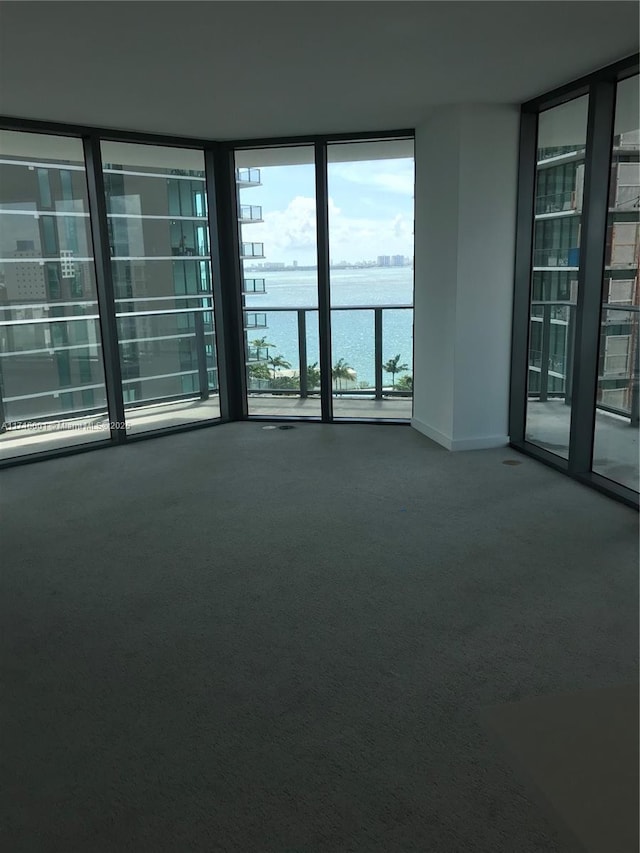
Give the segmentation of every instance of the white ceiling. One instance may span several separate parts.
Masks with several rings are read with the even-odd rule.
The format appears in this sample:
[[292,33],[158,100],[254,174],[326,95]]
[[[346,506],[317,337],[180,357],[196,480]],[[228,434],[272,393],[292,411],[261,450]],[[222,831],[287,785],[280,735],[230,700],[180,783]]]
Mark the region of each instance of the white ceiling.
[[432,106],[449,103],[486,102],[518,103],[638,51],[638,5],[636,1],[614,2],[571,0],[564,2],[482,2],[245,2],[20,2],[0,1],[0,113],[11,116],[222,139],[408,128],[420,123]]

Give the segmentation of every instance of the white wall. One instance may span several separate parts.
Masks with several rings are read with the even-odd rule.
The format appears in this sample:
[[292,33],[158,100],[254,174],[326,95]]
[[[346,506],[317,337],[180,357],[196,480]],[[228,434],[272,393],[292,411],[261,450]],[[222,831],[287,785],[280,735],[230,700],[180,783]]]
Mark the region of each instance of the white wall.
[[508,442],[508,407],[517,174],[519,111],[516,106],[460,105],[437,108],[416,131],[416,193],[414,427],[451,450],[501,446]]
[[414,328],[414,425],[419,429],[428,425],[430,437],[445,444],[453,431],[453,404],[455,335],[451,333],[455,326],[455,300],[458,272],[458,212],[460,133],[458,108],[439,109],[425,126],[416,128],[415,151],[416,182],[415,199],[415,254],[414,267],[415,289]]

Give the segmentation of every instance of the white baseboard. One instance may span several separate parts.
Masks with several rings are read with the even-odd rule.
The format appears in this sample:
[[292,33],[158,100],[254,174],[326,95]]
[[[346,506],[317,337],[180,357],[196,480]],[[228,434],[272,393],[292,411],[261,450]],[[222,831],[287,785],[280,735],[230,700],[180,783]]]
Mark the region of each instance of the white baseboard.
[[414,417],[411,421],[411,426],[419,432],[449,450],[452,450],[452,442],[451,438]]
[[413,418],[411,422],[412,427],[432,440],[451,451],[464,451],[496,448],[507,446],[509,442],[508,435],[479,436],[470,438],[454,439],[450,437],[417,419]]
[[509,439],[507,435],[498,435],[461,439],[453,440],[453,446],[449,449],[456,451],[477,450],[504,447],[509,444]]

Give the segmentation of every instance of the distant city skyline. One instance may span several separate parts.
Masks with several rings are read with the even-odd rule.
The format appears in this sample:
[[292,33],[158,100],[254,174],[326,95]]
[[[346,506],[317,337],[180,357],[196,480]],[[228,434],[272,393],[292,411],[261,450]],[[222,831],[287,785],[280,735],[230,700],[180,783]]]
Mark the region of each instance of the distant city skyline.
[[[413,262],[413,256],[395,255],[381,255],[374,259],[363,259],[355,261],[339,260],[330,259],[330,268],[335,269],[352,267],[357,268],[367,267],[388,268],[399,268],[411,266]],[[261,261],[253,263],[247,262],[245,266],[245,271],[275,271],[303,269],[317,269],[317,263],[304,264],[295,259],[289,263],[285,261]]]

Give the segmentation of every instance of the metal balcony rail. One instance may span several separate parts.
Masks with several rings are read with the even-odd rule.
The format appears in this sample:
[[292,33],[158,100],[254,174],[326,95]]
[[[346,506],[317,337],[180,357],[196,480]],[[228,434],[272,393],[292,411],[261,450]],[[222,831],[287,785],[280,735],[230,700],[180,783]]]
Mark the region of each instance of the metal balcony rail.
[[576,208],[576,196],[575,191],[566,191],[536,197],[536,215],[560,212],[573,212]]
[[554,248],[534,249],[533,254],[533,266],[547,268],[577,267],[579,262],[579,251],[578,247],[569,247],[565,248]]
[[[529,390],[528,397],[544,402],[551,398],[563,398],[567,405],[571,404],[572,390],[576,304],[568,301],[550,301],[532,300],[531,305],[531,329],[536,324],[541,325],[540,347],[529,346],[528,370],[536,373],[538,391]],[[625,386],[616,386],[615,390],[625,391],[629,402],[627,407],[611,406],[599,400],[596,404],[597,409],[615,414],[629,419],[631,425],[639,424],[640,404],[640,347],[639,332],[640,306],[603,303],[601,318],[601,351],[600,355],[599,384],[608,381],[625,381]],[[629,349],[626,354],[607,355],[606,344],[612,326],[624,328],[623,336],[629,338]],[[562,329],[561,351],[552,352],[552,326]],[[561,384],[561,390],[552,387],[553,380]]]
[[240,205],[238,213],[239,213],[239,221],[244,223],[261,222],[263,218],[262,213],[262,207],[257,205]]
[[236,168],[236,182],[244,185],[250,184],[257,185],[261,183],[261,172],[259,168]]
[[[320,391],[319,387],[309,387],[309,362],[307,348],[307,314],[318,314],[317,307],[271,307],[263,309],[265,315],[279,311],[297,315],[297,342],[299,367],[297,380],[299,388],[286,388],[272,387],[271,380],[248,377],[248,392],[253,395],[285,395],[305,398],[312,394],[318,395]],[[360,396],[373,397],[378,400],[392,396],[411,398],[413,391],[385,388],[383,378],[383,312],[390,310],[398,310],[413,311],[413,305],[396,304],[383,306],[365,305],[331,307],[332,312],[368,311],[374,313],[374,384],[369,388],[342,388],[334,386],[332,392],[334,396]],[[247,367],[258,362],[266,363],[272,348],[259,348],[247,346]],[[339,353],[334,353],[334,359],[339,357]]]
[[249,330],[254,329],[262,329],[267,328],[267,320],[266,313],[262,312],[245,312],[245,329]]
[[243,282],[243,292],[247,294],[266,293],[266,282],[264,278],[245,278]]
[[[102,378],[99,316],[95,299],[59,303],[0,306],[0,341],[7,351],[0,351],[0,390],[12,363],[20,362],[20,368],[33,372],[34,391],[0,397],[0,421],[41,422],[62,417],[69,418],[104,414],[106,403]],[[217,367],[210,362],[215,356],[215,334],[211,294],[158,297],[124,298],[116,300],[123,389],[138,388],[138,397],[125,402],[126,409],[176,400],[205,399],[218,391]],[[384,387],[383,356],[383,314],[389,310],[413,311],[411,304],[383,306],[363,305],[333,307],[332,312],[367,311],[374,314],[374,384],[366,388],[333,388],[335,396],[411,397],[411,391]],[[298,389],[273,388],[263,380],[261,388],[250,387],[250,394],[293,394],[303,397],[320,392],[318,388],[309,386],[307,339],[307,314],[317,315],[317,307],[294,308],[277,307],[258,312],[247,312],[253,322],[252,329],[265,327],[270,312],[290,312],[297,316],[299,368]],[[76,323],[86,324],[85,339],[81,343],[72,335],[68,343],[57,344],[48,338],[23,348],[6,349],[14,331],[22,327],[69,328]],[[56,356],[74,351],[88,355],[95,375],[87,381],[65,386],[58,381]],[[153,365],[158,345],[166,341],[191,341],[186,352],[170,351],[169,358]],[[157,383],[173,383],[178,377],[197,377],[193,391],[177,393],[167,387],[165,393],[158,393]],[[269,347],[247,346],[247,364],[265,362],[270,354]],[[28,311],[44,312],[57,308],[87,312],[63,316],[24,316]],[[91,391],[101,391],[100,400],[86,402],[78,395]],[[186,327],[164,328],[158,326],[164,319],[186,323]],[[190,355],[192,366],[180,367],[179,360]],[[50,367],[50,375],[42,375],[42,357]],[[152,372],[145,375],[131,375],[139,371],[141,363]],[[166,307],[186,302],[199,303],[188,307]],[[41,405],[47,397],[56,406]],[[136,325],[131,329],[125,325],[131,319]],[[145,387],[155,390],[149,393],[140,392]],[[19,405],[30,402],[36,405]]]
[[[181,317],[193,316],[193,323],[184,329],[178,328],[170,333],[154,334],[147,324],[143,335],[118,337],[121,354],[122,384],[125,389],[136,384],[158,382],[190,376],[197,377],[193,391],[147,395],[125,403],[127,409],[155,403],[198,398],[204,400],[218,391],[217,367],[207,361],[215,356],[215,334],[211,304],[197,307],[115,311],[119,323],[129,318],[147,318],[148,323],[167,317],[177,320]],[[82,343],[60,344],[50,342],[46,345],[0,352],[0,428],[9,420],[24,422],[40,422],[65,416],[74,417],[103,412],[107,401],[100,405],[79,405],[76,399],[71,406],[64,404],[64,395],[105,389],[103,382],[81,382],[70,385],[55,384],[27,394],[3,395],[3,376],[11,367],[11,360],[27,361],[38,379],[43,355],[52,363],[58,354],[76,351],[90,353],[91,365],[101,365],[101,344],[96,301],[83,301],[44,305],[0,306],[0,343],[10,339],[13,329],[31,326],[45,326],[51,329],[63,324],[82,323],[91,324],[93,328],[92,336]],[[146,375],[130,376],[130,368],[139,369],[141,359],[149,358],[143,345],[156,346],[163,341],[193,341],[188,353],[195,368],[162,370]],[[7,312],[23,312],[27,309],[47,309],[65,307],[81,307],[92,312],[79,315],[43,317],[6,317]],[[58,399],[58,408],[54,411],[45,409],[25,415],[10,412],[16,404],[45,398]],[[154,302],[199,300],[210,302],[212,297],[203,296],[167,297],[151,297],[115,300],[119,307],[138,302]],[[139,348],[132,359],[129,349],[132,345]],[[180,354],[175,352],[170,355],[180,360]]]
[[248,345],[247,348],[247,364],[255,364],[267,361],[269,353],[269,348],[265,347],[259,347]]
[[241,259],[254,258],[264,258],[264,243],[246,242],[241,242],[241,251],[240,255]]
[[569,161],[573,159],[581,158],[584,156],[586,148],[581,145],[572,145],[568,146],[560,146],[538,149],[537,156],[537,167],[542,168],[554,165],[553,163]]

